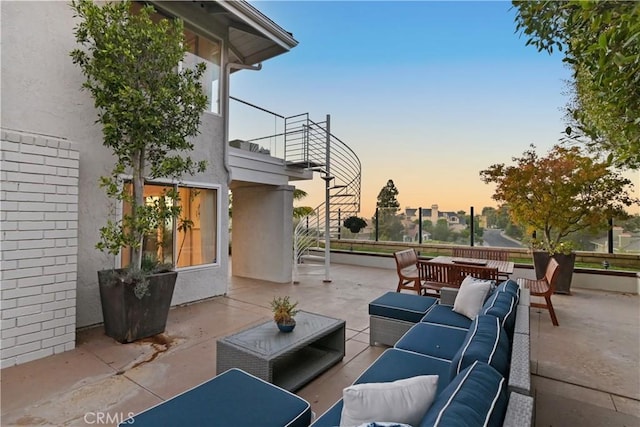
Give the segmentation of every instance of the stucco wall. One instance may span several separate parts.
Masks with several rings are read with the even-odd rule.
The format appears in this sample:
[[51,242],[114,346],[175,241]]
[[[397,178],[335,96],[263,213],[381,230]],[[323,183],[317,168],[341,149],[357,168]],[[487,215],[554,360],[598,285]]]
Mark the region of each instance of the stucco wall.
[[0,172],[2,183],[0,194],[0,250],[1,310],[2,358],[0,364],[3,368],[75,348],[77,259],[78,245],[78,177],[79,155],[75,144],[60,139],[2,129],[0,143]]
[[[75,25],[72,11],[67,2],[29,2],[1,1],[0,5],[2,20],[1,84],[2,90],[2,127],[32,133],[51,135],[65,140],[76,141],[81,161],[79,171],[77,317],[77,327],[100,323],[102,319],[97,282],[96,270],[114,267],[115,259],[98,251],[94,247],[98,240],[99,228],[105,222],[110,204],[97,184],[100,176],[109,174],[112,163],[111,153],[102,146],[101,128],[95,123],[96,115],[90,95],[81,89],[83,78],[79,68],[72,63],[69,52],[77,46],[72,32]],[[184,271],[179,275],[173,303],[182,303],[225,293],[228,268],[227,237],[228,221],[226,215],[220,215],[221,243],[217,265],[205,269]],[[204,114],[200,134],[195,141],[195,152],[192,157],[197,160],[204,159],[209,161],[208,171],[195,177],[184,177],[190,181],[221,185],[221,212],[227,212],[227,177],[223,164],[222,150],[223,120],[217,115]]]
[[292,262],[293,254],[292,249],[293,229],[292,222],[293,186],[246,185],[233,188],[233,275],[282,283],[290,283],[292,279]]

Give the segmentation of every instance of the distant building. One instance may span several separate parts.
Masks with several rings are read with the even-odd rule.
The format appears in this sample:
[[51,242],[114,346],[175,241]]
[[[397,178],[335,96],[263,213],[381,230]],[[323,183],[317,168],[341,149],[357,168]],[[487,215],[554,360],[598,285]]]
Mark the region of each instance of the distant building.
[[[453,229],[458,230],[466,228],[466,219],[464,216],[460,216],[457,212],[449,211],[440,211],[437,204],[433,204],[430,208],[422,208],[422,220],[430,220],[435,226],[439,219],[445,219],[450,227]],[[417,219],[419,209],[407,207],[404,212],[405,218],[408,220],[413,220]]]
[[[622,227],[613,227],[613,239],[614,253],[627,253],[631,252],[635,253],[640,252],[640,234],[636,234],[624,231]],[[608,252],[608,237],[604,237],[591,242],[596,246],[592,249],[596,252],[600,252],[604,253]]]

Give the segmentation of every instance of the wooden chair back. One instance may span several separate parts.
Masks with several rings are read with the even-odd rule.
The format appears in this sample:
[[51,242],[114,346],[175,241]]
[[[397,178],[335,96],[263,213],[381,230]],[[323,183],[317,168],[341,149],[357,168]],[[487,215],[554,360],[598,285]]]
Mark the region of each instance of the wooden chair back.
[[460,264],[438,263],[427,261],[419,261],[418,263],[420,270],[420,278],[431,286],[437,287],[438,285],[452,287],[459,287],[464,279],[468,276],[475,277],[481,279],[498,281],[498,269],[496,268],[468,265]]
[[471,258],[491,260],[502,261],[509,261],[509,253],[505,251],[494,249],[481,248],[471,247],[454,247],[452,251],[454,257]]
[[548,293],[552,295],[555,290],[555,282],[558,275],[560,271],[559,264],[556,259],[551,257],[548,262],[544,277],[547,283],[548,283],[549,289]]
[[405,249],[407,250],[398,251],[393,254],[395,259],[398,277],[399,280],[397,288],[397,293],[404,289],[414,291],[421,295],[422,292],[418,267],[417,268],[418,260],[417,254],[414,249]]

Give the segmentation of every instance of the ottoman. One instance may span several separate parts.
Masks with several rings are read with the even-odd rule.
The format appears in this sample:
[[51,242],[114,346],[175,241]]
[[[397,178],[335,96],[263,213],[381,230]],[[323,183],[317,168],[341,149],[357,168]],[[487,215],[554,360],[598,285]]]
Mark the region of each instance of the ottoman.
[[438,300],[432,297],[422,296],[414,294],[406,294],[390,291],[372,301],[369,305],[370,325],[370,344],[375,345],[376,343],[389,346],[393,346],[414,324],[419,322],[423,318],[430,308],[436,304]]
[[239,369],[233,368],[185,392],[140,413],[122,422],[119,426],[203,426],[207,425],[223,427],[241,426],[308,427],[311,421],[311,409],[309,403],[297,396],[283,389],[251,375]]

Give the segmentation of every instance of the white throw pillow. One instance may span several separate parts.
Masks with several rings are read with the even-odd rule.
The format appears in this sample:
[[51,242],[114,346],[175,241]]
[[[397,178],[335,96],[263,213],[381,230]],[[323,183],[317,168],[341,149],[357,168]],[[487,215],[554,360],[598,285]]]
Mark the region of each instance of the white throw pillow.
[[479,279],[475,278],[471,276],[467,276],[462,282],[454,303],[453,311],[463,315],[473,320],[479,313],[490,290],[492,285],[492,281]]
[[379,421],[401,423],[413,425],[418,425],[433,402],[437,389],[438,375],[423,375],[385,383],[366,383],[349,386],[343,390],[343,407],[341,416],[340,427],[355,426],[365,423]]

